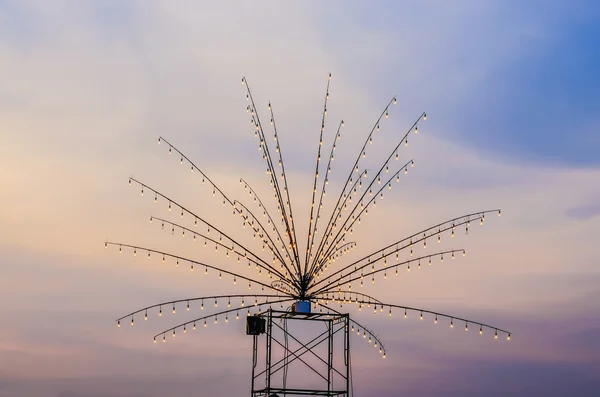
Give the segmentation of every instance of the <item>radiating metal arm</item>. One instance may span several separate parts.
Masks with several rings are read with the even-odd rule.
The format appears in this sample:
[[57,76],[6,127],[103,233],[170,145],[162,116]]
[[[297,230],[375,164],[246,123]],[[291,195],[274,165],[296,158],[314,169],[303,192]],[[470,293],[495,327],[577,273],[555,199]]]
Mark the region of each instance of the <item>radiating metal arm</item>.
[[317,282],[312,285],[314,287],[334,277],[359,263],[372,257],[377,257],[385,251],[392,248],[397,247],[392,253],[397,252],[403,249],[407,248],[416,243],[422,242],[426,248],[426,239],[437,236],[439,242],[441,239],[441,234],[451,229],[454,235],[454,229],[459,226],[466,225],[468,231],[471,220],[478,220],[483,224],[485,218],[485,214],[496,213],[500,214],[501,209],[487,210],[468,214],[448,220],[418,232],[412,235],[397,241],[371,253],[335,272]]
[[122,320],[132,318],[132,322],[134,316],[138,314],[145,313],[145,320],[147,317],[147,311],[152,309],[173,306],[173,314],[175,311],[175,305],[179,303],[187,303],[186,309],[190,310],[189,303],[197,301],[227,299],[238,298],[242,298],[242,307],[244,307],[243,298],[282,298],[282,295],[254,294],[234,294],[232,295],[222,295],[206,296],[189,298],[167,301],[145,307],[125,315],[117,319],[117,323]]
[[[348,319],[352,325],[352,331],[354,331],[354,326],[358,327],[357,328],[357,335],[360,335],[360,330],[363,329],[363,338],[367,339],[367,335],[369,335],[369,342],[372,342],[371,339],[374,341],[374,346],[379,347],[379,351],[385,359],[386,355],[385,347],[382,342],[376,334],[368,328],[362,324],[350,318]],[[326,305],[322,305],[326,308],[332,312],[341,315],[341,312]]]
[[[279,142],[279,140],[273,109],[269,101],[269,107],[271,122],[274,132],[274,138],[276,142],[276,151],[279,156],[279,164],[281,168],[281,174],[284,185],[284,191],[286,195],[286,201],[289,207],[292,230],[294,238],[294,244],[297,244],[296,236],[295,231],[295,224],[293,216],[293,211],[290,197],[289,192],[287,180],[287,176],[285,172],[285,167],[283,159],[282,152]],[[297,247],[294,251],[297,259],[299,262]],[[290,256],[290,260],[292,260],[292,256]]]
[[268,223],[272,225],[274,231],[277,235],[277,241],[282,243],[282,247],[286,253],[286,258],[289,258],[290,261],[293,261],[293,255],[289,251],[285,241],[282,236],[277,226],[266,207],[260,198],[260,197],[254,190],[249,183],[242,178],[240,178],[240,183],[243,183],[245,190],[249,190],[250,195],[254,195],[254,201],[258,201],[258,207],[263,210],[264,215],[268,218]]
[[[346,252],[355,248],[357,243],[356,241],[352,241],[346,243],[342,245],[337,248],[325,258],[323,259],[323,263],[325,264],[330,262],[334,262],[336,257],[343,255]],[[321,267],[320,265],[319,268],[315,269],[315,274],[318,272]]]
[[[194,328],[197,322],[205,321],[204,326],[207,325],[205,320],[209,319],[214,317],[216,319],[220,316],[246,309],[251,310],[247,307],[239,307],[220,311],[222,312],[215,313],[197,318],[177,325],[163,331],[159,333],[154,336],[155,343],[157,337],[163,336],[163,341],[166,341],[166,334],[171,332],[174,337],[177,330],[181,329],[186,333],[186,327],[190,326]],[[294,299],[283,299],[275,301],[255,303],[255,306],[258,307],[265,305],[269,305],[281,303],[288,302],[292,301]]]
[[[353,174],[358,167],[360,160],[362,155],[366,153],[366,148],[370,141],[372,141],[372,137],[373,133],[379,125],[381,120],[388,112],[390,105],[396,101],[395,96],[386,106],[374,125],[363,145],[347,178],[343,188],[338,198],[338,200],[335,206],[337,208],[349,184]],[[327,238],[327,234],[324,234],[321,239],[319,246],[319,248],[316,252],[314,257],[315,259],[319,257],[320,250],[322,249],[323,245]],[[333,213],[327,225],[326,230],[329,230],[331,224],[334,218]]]
[[[171,226],[173,233],[176,227],[181,230],[184,237],[186,232],[193,236],[194,241],[197,236],[213,243],[217,246],[225,248],[227,252],[231,251],[232,253],[244,258],[259,267],[267,271],[271,271],[283,279],[285,279],[284,275],[279,272],[275,268],[268,264],[264,264],[264,261],[260,258],[256,257],[256,255],[249,251],[241,251],[235,249],[235,244],[232,246],[228,246],[217,240],[212,238],[205,234],[199,233],[194,230],[162,218],[156,217],[150,217],[151,224],[153,220],[160,222],[163,227],[166,224]],[[253,258],[248,258],[249,253]]]
[[[341,135],[340,130],[344,123],[342,119],[335,134],[328,161],[323,181],[319,199],[319,203],[317,207],[317,212],[316,216],[314,220],[309,226],[310,238],[309,249],[309,254],[307,259],[307,263],[312,261],[312,252],[314,241],[315,236],[318,231],[317,225],[320,220],[320,211],[322,207],[323,202],[323,198],[325,194],[325,190],[327,183],[328,185],[329,174],[331,170],[331,163],[334,157],[334,152],[336,148],[337,142]],[[312,227],[312,233],[310,230],[311,225]],[[308,274],[312,273],[309,270]]]
[[120,249],[125,248],[129,248],[134,250],[134,255],[136,255],[138,250],[143,252],[147,252],[149,259],[151,253],[157,254],[166,257],[172,258],[178,261],[190,263],[190,270],[194,270],[194,265],[205,268],[206,272],[209,269],[218,271],[222,273],[230,275],[234,277],[234,282],[237,278],[265,287],[271,290],[282,292],[272,286],[240,274],[236,273],[211,265],[180,256],[149,248],[133,245],[107,241],[104,246],[118,246]]
[[315,201],[315,197],[317,188],[317,183],[319,175],[319,169],[321,157],[321,150],[323,142],[323,134],[325,127],[325,120],[327,112],[327,104],[329,97],[329,89],[331,78],[331,72],[329,75],[324,102],[320,132],[319,142],[316,161],[314,179],[312,194],[310,215],[308,229],[306,252],[305,256],[304,273],[306,276],[308,269],[309,255],[311,247],[311,238],[313,222],[313,217]]
[[[312,294],[316,294],[326,292],[336,288],[341,292],[341,287],[357,280],[364,278],[364,274],[354,276],[358,272],[371,265],[372,269],[368,274],[373,275],[383,272],[391,268],[392,268],[407,264],[409,267],[411,263],[418,263],[422,260],[430,259],[439,256],[443,259],[443,255],[451,254],[454,258],[454,254],[462,252],[465,253],[464,249],[457,249],[455,250],[446,250],[436,253],[413,258],[391,265],[379,269],[375,269],[375,263],[379,262],[394,254],[397,251],[391,251],[391,252],[366,263],[356,268],[356,269],[345,275],[341,274],[337,279],[311,293]],[[316,288],[316,284],[311,287]],[[347,277],[349,279],[344,281]],[[326,280],[324,278],[321,282]]]
[[[362,183],[361,178],[367,175],[367,171],[364,169],[353,183],[349,190],[349,195],[343,194],[343,200],[340,204],[339,200],[331,216],[335,218],[335,221],[328,224],[326,229],[324,235],[330,236],[330,232],[336,229],[336,224],[338,217],[341,217],[341,213],[344,208],[349,197],[351,192],[356,191],[356,186],[362,187]],[[321,250],[329,247],[329,242],[322,239],[316,252],[320,252],[321,259],[325,258],[325,254]],[[317,273],[316,268],[319,259],[315,257],[309,270],[308,274],[313,276]]]
[[[383,173],[384,169],[389,170],[389,164],[395,153],[398,160],[397,154],[402,142],[408,144],[408,136],[413,131],[417,131],[416,127],[419,121],[426,116],[424,111],[408,130],[399,142],[390,153],[387,159],[382,164],[378,172],[373,177],[369,185],[365,190],[355,206],[348,216],[342,227],[333,240],[333,244],[329,246],[329,250],[337,243],[337,239],[341,231],[358,207],[358,203],[362,201],[366,194],[367,190],[371,191],[372,186],[376,180],[380,182],[382,173]],[[393,175],[376,194],[375,199],[382,189],[392,181],[397,176],[399,181],[399,171]],[[406,173],[409,164],[414,166],[414,159],[413,159],[399,169],[405,168]],[[375,200],[371,200],[367,205],[368,205]]]
[[[378,299],[371,296],[367,294],[352,291],[348,291],[347,294],[350,295],[349,302],[358,302],[358,297],[362,297],[364,299],[369,299],[369,301],[377,303],[382,303]],[[315,303],[316,301],[318,305],[319,300],[326,304],[330,301],[336,301],[335,297],[335,293],[332,293],[332,296],[330,296],[326,293],[319,293],[312,296],[316,298]],[[356,300],[352,301],[352,295],[355,295],[355,299]],[[343,293],[346,294],[346,292]]]
[[186,156],[172,144],[165,139],[161,136],[158,140],[159,144],[163,142],[169,146],[169,155],[174,151],[181,157],[181,163],[185,159],[189,163],[191,167],[191,171],[197,170],[203,178],[203,180],[206,179],[209,183],[223,198],[226,201],[231,205],[233,205],[233,201],[227,197],[223,191],[198,167]]
[[[389,314],[391,317],[391,309],[400,309],[405,311],[403,316],[407,317],[409,312],[420,312],[420,319],[423,319],[423,314],[428,314],[434,316],[434,323],[437,323],[438,318],[445,318],[450,320],[450,326],[454,327],[454,321],[465,323],[465,328],[468,332],[468,325],[471,324],[480,327],[479,331],[482,335],[485,328],[495,331],[495,338],[499,332],[506,334],[509,340],[512,332],[494,326],[465,318],[444,313],[420,308],[384,303],[377,303],[381,308],[389,310]],[[358,301],[359,304],[373,304],[373,302],[364,302]]]
[[[324,256],[329,256],[332,249],[334,249],[344,239],[347,232],[352,230],[353,225],[358,221],[363,213],[368,213],[368,209],[370,205],[375,203],[378,195],[385,189],[386,185],[390,185],[392,180],[398,177],[400,172],[411,164],[413,160],[412,160],[407,163],[391,176],[388,180],[384,182],[381,188],[373,195],[371,189],[375,179],[371,182],[357,201],[355,205],[348,215],[335,236],[333,237],[332,242],[326,249]],[[368,190],[370,192],[371,196],[366,205],[362,204]],[[324,263],[317,263],[317,267],[315,270],[315,274],[312,274],[313,277],[323,264]],[[361,209],[357,215],[353,215],[360,205]],[[350,225],[346,225],[350,220]],[[340,217],[341,213],[339,213]]]
[[265,137],[264,132],[252,95],[250,87],[245,78],[241,79],[247,88],[247,98],[251,103],[253,120],[255,120],[255,127],[259,133],[260,143],[260,148],[264,150],[264,157],[267,163],[267,171],[269,172],[274,189],[276,198],[278,201],[282,216],[284,220],[290,243],[296,261],[296,265],[298,269],[298,277],[300,278],[302,274],[297,247],[297,240],[295,236],[295,230],[293,227],[293,219],[290,213],[290,219],[288,219],[286,208],[277,179],[274,175],[274,168],[271,156],[270,157],[269,147]]
[[199,221],[209,228],[214,230],[233,244],[238,246],[239,248],[252,254],[255,258],[259,258],[262,264],[266,266],[270,266],[267,262],[263,260],[257,255],[224,232],[223,231],[201,217],[197,215],[187,208],[180,204],[176,201],[168,197],[156,190],[132,177],[129,178],[129,183],[134,182],[140,186],[143,195],[144,189],[151,191],[155,196],[155,203],[159,196],[164,199],[168,201],[169,205],[169,210],[171,210],[172,205],[179,208],[181,211],[182,218],[184,213],[186,213],[194,217],[195,224]]
[[[244,215],[243,211],[239,210],[240,215],[244,218],[244,222],[249,224],[256,234],[257,232],[263,243],[263,249],[265,245],[266,245],[275,257],[281,264],[281,266],[285,268],[290,278],[296,282],[295,275],[287,265],[284,259],[281,254],[277,248],[270,235],[263,226],[259,219],[242,203],[236,200],[235,203],[237,209],[238,205],[242,207],[249,215]],[[288,278],[279,272],[277,272],[282,279]],[[253,218],[253,222],[248,221],[249,216]],[[254,227],[254,221],[258,225],[258,229]],[[263,237],[266,236],[266,239]]]

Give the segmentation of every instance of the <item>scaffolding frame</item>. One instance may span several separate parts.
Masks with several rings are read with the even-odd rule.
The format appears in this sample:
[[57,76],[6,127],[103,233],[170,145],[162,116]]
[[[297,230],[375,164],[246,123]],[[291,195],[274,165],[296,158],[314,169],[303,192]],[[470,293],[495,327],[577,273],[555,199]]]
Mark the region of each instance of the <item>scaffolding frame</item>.
[[[266,321],[265,334],[265,368],[257,368],[260,346],[259,335],[253,335],[252,374],[251,397],[267,397],[275,395],[294,396],[326,396],[349,397],[350,383],[350,340],[349,329],[350,321],[349,314],[297,313],[270,309],[257,315]],[[288,366],[295,361],[299,361],[313,373],[319,376],[323,387],[318,389],[288,388],[284,383],[280,386],[274,382],[274,376],[287,370]],[[306,321],[316,323],[325,323],[327,329],[309,341],[305,343],[293,335],[286,327],[282,327],[277,320]],[[343,337],[343,365],[334,363],[334,344],[336,335]],[[308,354],[317,358],[320,362],[326,365],[326,376],[302,358]],[[274,362],[273,357],[273,345],[282,347],[284,357]],[[315,352],[316,348],[327,343],[327,357],[325,358]],[[292,349],[279,339],[289,338],[299,345],[299,348]],[[333,389],[333,380],[337,373],[338,379],[343,380],[344,388]],[[265,382],[264,386],[258,386],[256,382],[264,377]],[[277,336],[280,330],[283,335]]]

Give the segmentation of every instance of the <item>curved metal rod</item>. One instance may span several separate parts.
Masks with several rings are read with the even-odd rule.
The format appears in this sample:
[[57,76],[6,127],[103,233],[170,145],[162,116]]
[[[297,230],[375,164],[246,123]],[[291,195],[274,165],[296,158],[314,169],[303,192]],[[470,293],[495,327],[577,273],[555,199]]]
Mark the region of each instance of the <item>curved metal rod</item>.
[[329,89],[331,78],[331,72],[328,79],[322,115],[322,121],[320,131],[319,143],[318,148],[316,161],[311,203],[310,218],[308,227],[307,244],[305,257],[304,274],[306,275],[308,270],[308,266],[312,229],[315,200],[318,176],[319,176],[319,169],[321,157],[321,151],[323,140],[323,134],[325,127],[325,120],[327,112],[327,104],[329,97]]
[[[372,137],[372,135],[376,128],[379,124],[383,116],[387,113],[390,106],[396,99],[395,95],[383,110],[366,139],[361,150],[360,150],[356,160],[347,178],[343,188],[338,198],[335,208],[337,208],[348,186],[348,184],[359,162],[360,162],[361,156],[366,150],[368,144]],[[318,248],[315,254],[315,258],[317,258],[323,245],[327,238],[327,234],[324,234],[321,240]],[[332,221],[334,217],[334,213],[333,212],[327,225],[325,230],[328,230]]]
[[[493,210],[482,211],[465,215],[451,219],[430,227],[386,246],[358,260],[351,263],[345,267],[335,272],[315,283],[311,286],[313,287],[338,274],[366,259],[384,252],[386,250],[396,246],[396,250],[393,253],[397,252],[414,244],[423,241],[425,243],[426,239],[438,235],[438,242],[442,233],[446,231],[451,230],[457,227],[465,224],[469,225],[471,221],[471,216],[478,216],[478,218],[482,223],[485,218],[485,214],[496,212],[500,213],[500,209]],[[406,242],[410,240],[410,244],[404,246],[400,249],[398,249],[398,245]],[[413,241],[414,237],[421,236],[417,240]],[[456,224],[455,222],[459,220],[462,220]]]
[[[233,205],[233,203],[213,181],[198,167],[186,156],[172,144],[164,138],[161,135],[158,140],[159,145],[163,141],[169,145],[170,149],[172,149],[176,152],[181,156],[182,160],[185,159],[192,167],[192,173],[195,168],[212,186],[216,189],[223,198],[231,205]],[[171,150],[169,150],[169,154],[171,154]]]
[[[185,327],[200,321],[205,320],[211,317],[217,317],[221,315],[230,313],[232,312],[246,309],[248,307],[239,307],[226,310],[216,313],[197,318],[177,325],[155,335],[154,338],[155,342],[157,337],[163,335],[163,341],[165,341],[165,334],[172,332],[174,336],[176,330],[180,328],[185,328]],[[285,299],[269,302],[261,302],[254,305],[258,307],[267,304],[274,304],[286,302],[293,300],[294,299]]]
[[[239,205],[248,212],[249,216],[244,215],[242,210],[238,210],[239,214],[243,217],[245,223],[248,223],[255,233],[258,233],[263,242],[269,249],[272,253],[279,261],[286,270],[292,280],[293,280],[294,274],[290,270],[284,260],[279,251],[276,247],[270,235],[263,226],[258,218],[242,203],[236,200],[235,199],[234,203]],[[248,221],[250,215],[254,219],[260,228],[260,229],[256,229],[252,223]],[[268,240],[268,241],[263,238],[260,234],[261,229],[264,236],[265,234]],[[282,278],[288,278],[280,274]]]
[[288,282],[283,280],[275,280],[270,284],[276,289],[284,292],[291,296],[293,296],[293,292],[297,292],[296,286],[292,285]]
[[[346,293],[350,295],[350,302],[353,303],[358,301],[358,299],[355,299],[355,301],[351,301],[352,296],[351,295],[353,294],[357,296],[361,296],[370,300],[377,303],[382,303],[378,299],[366,294],[358,292],[350,291],[343,291],[345,292],[340,292],[345,295]],[[327,304],[329,300],[330,301],[334,301],[335,303],[335,296],[331,298],[326,294],[328,293],[319,293],[312,296],[318,299],[325,300],[324,304]],[[324,297],[319,297],[319,295],[325,295],[325,299],[322,298]],[[317,301],[316,300],[318,306],[319,304],[317,299]],[[331,293],[333,294],[335,295],[335,293]]]
[[[371,330],[365,326],[350,318],[348,318],[350,322],[358,327],[363,329],[363,337],[366,337],[366,334],[375,341],[375,346],[379,345],[380,349],[380,353],[382,353],[384,359],[386,356],[386,351],[384,345],[376,334]],[[337,314],[341,315],[342,313],[330,307],[323,305],[325,307],[329,310]]]
[[[244,204],[237,200],[235,200],[234,203],[238,212],[244,221],[244,225],[247,223],[253,230],[262,240],[263,244],[267,246],[275,257],[283,264],[283,258],[280,253],[272,239],[270,235],[266,230],[258,218],[254,214],[252,211],[247,208]],[[254,221],[258,224],[259,228],[255,228]],[[237,205],[241,206],[243,210],[242,210],[237,208]],[[243,209],[247,211],[248,215],[244,214]]]
[[[402,169],[406,170],[409,164],[413,163],[413,160],[409,160],[401,169],[394,173],[392,175],[388,180],[384,182],[382,186],[368,201],[366,205],[362,205],[362,202],[368,190],[372,192],[371,188],[375,180],[375,177],[357,201],[354,207],[350,212],[344,222],[339,229],[332,242],[327,248],[324,255],[329,255],[330,251],[344,238],[348,230],[350,230],[364,212],[368,211],[369,206],[374,203],[380,193],[384,190],[386,185],[390,185],[393,179],[399,175]],[[359,213],[355,217],[354,213],[358,207],[361,203],[361,209]],[[316,262],[317,264],[315,271],[324,264]],[[352,218],[350,225],[346,226],[346,225],[351,218]]]
[[278,239],[282,243],[282,247],[285,249],[287,257],[292,261],[292,256],[289,251],[285,242],[279,230],[276,226],[276,224],[272,218],[264,204],[258,195],[254,190],[249,183],[242,178],[240,178],[240,183],[244,183],[245,186],[250,192],[258,202],[259,206],[264,212],[264,213],[268,218],[269,223],[273,226],[273,230],[277,233]]
[[[276,271],[276,269],[270,266],[266,267],[260,262],[260,258],[257,258],[252,252],[246,251],[242,252],[235,249],[235,243],[233,247],[227,246],[221,242],[201,233],[197,232],[194,230],[173,222],[162,218],[152,216],[150,219],[151,224],[153,220],[161,221],[163,225],[167,224],[172,226],[172,231],[176,227],[182,230],[188,232],[194,236],[198,236],[205,239],[206,241],[210,241],[216,245],[220,246],[233,253],[241,257],[242,256],[250,262],[268,271],[272,271],[276,274],[282,279],[286,278],[282,274]],[[257,259],[255,260],[247,256],[248,253]]]
[[[163,257],[167,257],[191,263],[192,267],[194,264],[196,265],[221,272],[247,281],[251,283],[254,283],[263,287],[266,287],[272,290],[282,292],[278,290],[272,286],[242,275],[214,266],[210,265],[187,258],[162,251],[157,250],[149,248],[137,246],[133,245],[106,241],[105,246],[109,245],[130,248],[134,249],[134,255],[137,250],[144,251],[148,252],[148,254],[153,253],[163,255]],[[193,270],[193,266],[191,269]]]
[[[324,259],[324,263],[328,263],[333,262],[336,255],[340,256],[352,249],[353,249],[352,245],[356,246],[356,241],[351,241],[340,246],[333,251],[328,257]],[[317,274],[318,269],[315,269],[315,274]],[[352,246],[350,248],[346,249],[344,249],[348,246]]]
[[185,212],[194,217],[195,219],[200,221],[209,228],[213,229],[227,239],[242,249],[250,253],[255,257],[259,259],[264,265],[268,267],[270,266],[267,262],[262,259],[257,255],[238,242],[220,229],[216,227],[201,217],[197,215],[187,208],[180,204],[176,201],[168,197],[147,185],[139,181],[132,177],[129,178],[130,183],[133,181],[142,187],[142,193],[143,189],[147,189],[154,193],[155,197],[159,196],[169,202],[169,204],[173,204],[177,207],[181,209],[182,213]]
[[[415,127],[416,127],[419,121],[427,115],[424,111],[408,130],[396,146],[391,152],[387,159],[383,163],[380,169],[375,175],[369,185],[365,190],[363,194],[357,203],[363,200],[365,196],[367,190],[371,188],[376,179],[380,178],[381,175],[385,167],[388,166],[390,161],[395,153],[398,153],[398,151],[403,142],[407,142],[405,143],[408,144],[408,135],[413,131],[417,131]],[[355,207],[349,215],[344,225],[357,208],[356,204]],[[410,162],[414,165],[414,160],[412,160],[401,168],[406,168]],[[339,233],[338,231],[338,235],[334,238],[334,242],[335,242]],[[392,177],[392,179],[397,175],[397,174]],[[388,181],[386,184],[390,182]]]
[[[362,274],[353,278],[352,275],[370,265],[373,267],[371,272],[368,273],[372,275],[386,271],[390,268],[392,268],[407,264],[410,266],[410,263],[432,258],[438,256],[443,257],[444,254],[453,254],[459,252],[465,252],[464,248],[457,250],[448,250],[411,259],[375,270],[374,268],[374,264],[382,259],[384,259],[396,252],[393,251],[359,267],[350,273],[336,280],[336,282],[323,287],[322,288],[312,293],[315,294],[330,291],[333,284],[333,288],[337,287],[340,288],[344,285],[351,283],[351,282],[365,277]],[[345,281],[341,280],[346,277],[350,277],[350,279]]]
[[320,211],[322,206],[325,190],[325,186],[327,185],[333,157],[333,153],[335,150],[337,141],[340,137],[340,129],[344,124],[343,119],[340,123],[336,132],[328,160],[328,163],[326,169],[319,200],[319,204],[317,208],[317,212],[316,217],[313,224],[313,230],[311,234],[310,240],[308,261],[312,260],[311,259],[311,255],[314,242],[314,237],[317,232],[317,226],[320,219]]
[[123,319],[130,318],[136,315],[151,309],[158,308],[165,306],[176,305],[174,304],[186,302],[188,303],[187,310],[189,310],[189,303],[192,302],[202,300],[200,301],[216,299],[215,300],[226,298],[242,298],[252,297],[256,298],[261,297],[261,298],[266,297],[280,298],[283,296],[277,295],[253,294],[236,294],[232,295],[223,295],[207,296],[175,300],[163,302],[149,306],[143,308],[130,313],[121,317],[116,320],[118,322]]
[[[332,214],[332,215],[337,219],[342,210],[345,203],[349,196],[343,193],[344,200],[340,205],[339,200]],[[349,191],[350,192],[356,189],[356,185],[359,184],[359,189],[361,185],[361,178],[367,174],[367,170],[363,170],[354,182]],[[329,236],[330,231],[335,227],[335,222],[328,224],[325,233]],[[317,258],[312,264],[311,268],[307,274],[316,274],[315,269]],[[325,246],[328,246],[329,243],[326,241],[324,241]],[[321,251],[321,259],[325,257]],[[318,252],[323,248],[319,246]],[[320,244],[324,242],[322,240]]]
[[[274,132],[274,138],[276,142],[276,151],[279,156],[279,163],[281,167],[282,171],[282,175],[284,184],[284,190],[286,194],[286,200],[288,204],[290,212],[290,217],[292,229],[294,237],[295,243],[297,242],[296,237],[295,230],[295,226],[293,218],[292,206],[288,188],[287,177],[283,160],[282,152],[279,144],[279,140],[273,111],[270,101],[269,104],[269,109]],[[298,255],[297,248],[295,249],[296,256]],[[298,268],[299,266],[299,257],[298,260]],[[291,255],[290,258],[291,261]]]
[[[468,319],[444,313],[438,312],[433,311],[425,309],[406,306],[385,303],[381,304],[384,308],[387,307],[391,312],[391,308],[405,309],[405,316],[408,311],[418,312],[422,313],[420,319],[424,313],[430,314],[436,316],[434,321],[438,322],[437,321],[437,317],[447,318],[451,320],[451,326],[454,327],[454,320],[465,322],[466,330],[468,330],[468,324],[474,324],[480,327],[480,333],[483,333],[483,328],[487,328],[496,331],[496,337],[498,332],[505,333],[509,338],[512,332],[491,325]],[[366,304],[369,302],[363,302],[359,301],[358,304]]]
[[288,219],[288,218],[280,188],[279,189],[278,178],[274,177],[274,167],[262,126],[252,95],[249,85],[245,77],[241,78],[247,89],[247,98],[251,103],[254,123],[260,136],[260,147],[264,148],[265,157],[275,192],[285,223],[291,246],[294,253],[298,270],[298,275],[300,279],[301,273],[300,262],[297,249],[297,240],[295,234],[295,230],[293,226],[293,218]]

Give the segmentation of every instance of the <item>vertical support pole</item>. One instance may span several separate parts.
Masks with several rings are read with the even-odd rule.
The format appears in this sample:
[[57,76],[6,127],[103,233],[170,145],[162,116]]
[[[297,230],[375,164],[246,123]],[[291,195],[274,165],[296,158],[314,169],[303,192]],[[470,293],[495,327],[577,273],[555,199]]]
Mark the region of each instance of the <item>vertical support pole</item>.
[[257,345],[258,339],[258,335],[254,335],[253,337],[253,341],[252,366],[252,374],[251,393],[251,397],[254,397],[255,383],[255,370],[257,363],[257,351],[258,347]]
[[345,354],[346,372],[346,397],[350,397],[350,368],[351,364],[350,349],[350,343],[349,326],[350,328],[349,314],[344,314],[344,323],[345,328],[344,332],[345,342],[345,349],[344,356]]
[[269,309],[267,317],[266,342],[266,370],[267,368],[266,375],[266,380],[265,391],[268,396],[271,390],[271,364],[272,342],[272,313]]
[[327,386],[328,396],[331,396],[332,386],[332,382],[333,360],[333,329],[335,326],[332,320],[327,322],[328,332],[328,358],[327,381]]

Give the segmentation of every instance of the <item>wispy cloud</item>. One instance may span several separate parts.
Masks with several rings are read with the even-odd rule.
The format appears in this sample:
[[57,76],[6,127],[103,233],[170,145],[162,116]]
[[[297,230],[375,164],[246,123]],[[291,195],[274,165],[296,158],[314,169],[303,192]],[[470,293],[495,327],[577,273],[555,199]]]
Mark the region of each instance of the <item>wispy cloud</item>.
[[385,300],[468,315],[514,330],[510,344],[412,319],[355,316],[371,325],[387,342],[389,359],[381,360],[371,347],[353,339],[353,366],[356,391],[380,397],[402,393],[425,395],[563,395],[569,388],[583,395],[600,388],[595,333],[599,327],[596,252],[600,207],[591,198],[598,197],[597,116],[589,110],[597,104],[597,62],[590,39],[597,36],[595,3],[489,4],[469,2],[404,4],[390,1],[368,6],[358,2],[229,4],[186,4],[101,2],[5,3],[0,4],[0,86],[0,187],[0,233],[2,260],[0,288],[0,356],[0,396],[147,396],[171,394],[242,395],[249,385],[250,343],[240,323],[232,322],[156,346],[151,337],[182,319],[182,314],[116,330],[114,318],[142,306],[221,290],[213,278],[108,250],[102,246],[106,238],[158,247],[208,261],[224,260],[148,222],[149,215],[163,215],[167,207],[127,187],[127,178],[132,174],[215,219],[228,219],[228,228],[245,236],[195,175],[185,171],[155,140],[164,134],[233,195],[243,197],[237,178],[245,177],[265,198],[271,194],[247,114],[241,77],[248,77],[261,110],[270,100],[274,107],[297,219],[306,219],[327,72],[333,73],[325,146],[331,144],[333,126],[342,119],[346,121],[332,173],[331,192],[335,191],[382,107],[396,93],[399,102],[374,139],[365,163],[374,169],[423,109],[430,117],[400,153],[402,159],[416,158],[416,163],[355,232],[362,253],[444,219],[474,210],[502,207],[503,215],[439,245],[467,248],[468,256],[376,283],[378,292]]
[[571,208],[567,210],[566,214],[570,217],[577,220],[587,220],[599,215],[600,215],[600,204],[588,204],[590,205],[585,205]]

